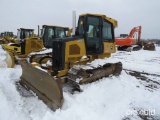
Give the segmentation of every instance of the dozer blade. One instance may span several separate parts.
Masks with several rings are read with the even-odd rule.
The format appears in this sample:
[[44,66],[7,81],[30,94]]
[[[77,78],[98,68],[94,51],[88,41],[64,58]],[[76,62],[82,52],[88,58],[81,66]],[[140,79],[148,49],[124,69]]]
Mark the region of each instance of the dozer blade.
[[18,61],[22,68],[22,74],[20,83],[28,88],[34,92],[35,92],[39,99],[40,99],[50,108],[54,111],[62,106],[63,100],[63,96],[61,83],[61,79],[58,79],[54,78],[47,73],[28,64],[27,61],[23,62],[22,61]]
[[5,61],[7,65],[8,68],[13,68],[15,66],[14,55],[12,52],[8,51],[6,51],[6,57]]

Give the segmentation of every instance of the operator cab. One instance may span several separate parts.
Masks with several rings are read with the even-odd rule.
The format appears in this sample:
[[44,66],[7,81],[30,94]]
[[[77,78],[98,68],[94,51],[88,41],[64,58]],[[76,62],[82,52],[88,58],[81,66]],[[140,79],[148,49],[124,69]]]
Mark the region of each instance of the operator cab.
[[100,16],[94,16],[86,14],[79,17],[78,25],[76,33],[76,35],[81,36],[83,36],[85,40],[86,49],[86,53],[91,55],[98,54],[102,54],[104,50],[104,46],[103,42],[114,42],[114,28],[113,24],[109,21],[105,19]]
[[56,26],[43,25],[43,31],[42,29],[43,33],[43,38],[44,46],[47,48],[52,48],[52,43],[55,38],[63,38],[67,37],[67,31],[69,31],[69,28],[68,27],[64,27]]
[[17,35],[17,39],[20,40],[24,39],[28,37],[33,37],[34,31],[34,29],[29,29],[19,28],[21,29],[16,29],[18,30]]
[[20,43],[21,49],[21,54],[25,54],[25,52],[26,40],[24,39],[29,38],[34,36],[34,29],[30,29],[20,28],[21,29],[16,29],[18,30],[17,35],[17,39]]
[[13,37],[13,35],[14,37],[13,32],[5,32],[5,36],[8,37]]
[[127,38],[128,36],[128,34],[120,34],[120,38]]
[[5,33],[1,33],[1,35],[0,36],[3,37],[5,36]]

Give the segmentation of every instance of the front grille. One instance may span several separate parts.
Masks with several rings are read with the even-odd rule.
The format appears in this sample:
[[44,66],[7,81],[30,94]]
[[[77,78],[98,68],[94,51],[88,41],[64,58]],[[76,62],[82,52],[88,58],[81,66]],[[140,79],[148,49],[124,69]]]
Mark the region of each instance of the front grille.
[[23,39],[20,41],[21,50],[21,54],[25,54],[26,41],[27,40]]
[[36,48],[36,42],[35,41],[31,41],[31,48]]
[[41,45],[41,41],[37,41],[33,40],[31,42],[31,48],[35,48],[39,49],[43,48],[39,45]]
[[52,57],[53,61],[52,62],[53,67],[53,71],[56,72],[57,72],[64,69],[64,65],[65,59],[64,61],[65,54],[64,56],[65,52],[64,51],[65,47],[64,49],[65,45],[65,42],[63,40],[59,39],[55,39],[53,42],[53,45],[52,52],[53,50],[52,55],[53,59]]

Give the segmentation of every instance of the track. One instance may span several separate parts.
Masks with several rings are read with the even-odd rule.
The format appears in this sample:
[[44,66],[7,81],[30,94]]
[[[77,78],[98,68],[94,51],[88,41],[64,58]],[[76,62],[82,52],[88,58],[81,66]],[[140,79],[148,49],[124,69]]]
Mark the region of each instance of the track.
[[122,63],[120,62],[116,63],[107,63],[103,65],[99,65],[98,67],[94,68],[94,67],[90,65],[86,65],[84,66],[89,68],[90,69],[78,68],[74,67],[69,70],[68,75],[69,79],[73,80],[73,81],[75,80],[76,82],[77,78],[81,81],[77,81],[79,85],[80,84],[85,84],[93,82],[98,80],[103,77],[107,77],[111,75],[119,76],[121,74],[122,68]]

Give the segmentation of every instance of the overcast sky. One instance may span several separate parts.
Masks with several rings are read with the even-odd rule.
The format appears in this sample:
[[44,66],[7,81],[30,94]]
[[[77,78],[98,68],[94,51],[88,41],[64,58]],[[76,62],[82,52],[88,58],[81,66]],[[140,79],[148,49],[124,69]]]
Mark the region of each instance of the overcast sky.
[[18,27],[19,28],[30,28],[35,29],[37,34],[37,27],[38,25],[42,26],[43,24],[56,25],[63,26],[72,27],[72,11],[75,10],[77,15],[77,20],[79,14],[89,13],[93,13],[104,14],[108,16],[117,20],[118,22],[118,28],[115,29],[115,36],[119,36],[120,33],[126,33],[128,34],[132,28],[141,25],[142,27],[142,34],[141,38],[148,39],[156,38],[160,39],[160,0],[0,0],[0,32],[7,31],[13,31],[16,35]]

